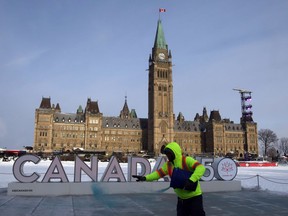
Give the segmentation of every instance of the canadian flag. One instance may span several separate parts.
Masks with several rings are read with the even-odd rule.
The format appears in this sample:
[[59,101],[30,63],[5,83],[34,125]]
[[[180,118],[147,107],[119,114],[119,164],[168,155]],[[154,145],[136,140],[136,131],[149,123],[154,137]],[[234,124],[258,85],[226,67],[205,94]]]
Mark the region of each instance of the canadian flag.
[[160,14],[162,12],[166,12],[166,9],[164,8],[159,8],[159,10]]

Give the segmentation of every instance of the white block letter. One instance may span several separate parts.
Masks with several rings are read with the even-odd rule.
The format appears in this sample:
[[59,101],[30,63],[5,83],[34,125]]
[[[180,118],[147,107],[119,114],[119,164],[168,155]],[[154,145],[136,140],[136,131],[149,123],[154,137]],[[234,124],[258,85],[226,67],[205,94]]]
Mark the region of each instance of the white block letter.
[[50,179],[60,179],[62,183],[63,182],[69,182],[66,174],[63,167],[61,162],[58,156],[54,158],[47,171],[42,181],[43,182],[48,183],[46,182],[50,182]]
[[29,175],[25,175],[23,169],[25,163],[29,161],[31,161],[35,164],[38,164],[40,160],[40,158],[35,155],[23,155],[16,160],[13,165],[13,174],[16,179],[20,182],[25,183],[31,183],[36,181],[40,176],[39,174],[34,172],[33,174]]

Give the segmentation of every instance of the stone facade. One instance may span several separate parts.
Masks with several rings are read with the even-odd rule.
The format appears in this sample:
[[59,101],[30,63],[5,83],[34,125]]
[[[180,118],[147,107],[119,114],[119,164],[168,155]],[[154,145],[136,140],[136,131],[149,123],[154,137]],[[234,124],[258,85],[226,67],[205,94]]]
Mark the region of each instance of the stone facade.
[[62,113],[59,104],[51,104],[51,98],[42,98],[40,106],[36,109],[35,114],[34,150],[47,152],[72,150],[79,149],[92,152],[107,154],[118,152],[130,154],[137,153],[144,150],[152,155],[159,155],[163,146],[172,141],[178,142],[182,148],[185,154],[201,155],[206,154],[223,156],[229,154],[239,157],[243,157],[246,152],[258,154],[257,125],[253,120],[251,116],[248,121],[241,117],[241,122],[237,124],[227,119],[222,119],[219,111],[212,110],[209,116],[205,107],[203,109],[202,116],[197,113],[193,121],[187,121],[180,112],[176,119],[173,108],[172,55],[165,40],[161,20],[158,21],[154,46],[151,54],[149,58],[148,114],[148,118],[138,118],[135,109],[129,110],[126,97],[123,108],[118,117],[111,117],[103,116],[99,109],[98,102],[88,99],[84,111],[80,105],[75,113]]

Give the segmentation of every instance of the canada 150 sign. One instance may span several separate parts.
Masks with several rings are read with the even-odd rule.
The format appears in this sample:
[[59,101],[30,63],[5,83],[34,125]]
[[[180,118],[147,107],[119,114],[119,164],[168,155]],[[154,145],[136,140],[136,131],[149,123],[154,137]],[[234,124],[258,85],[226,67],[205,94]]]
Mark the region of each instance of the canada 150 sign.
[[[115,156],[111,158],[101,178],[100,182],[107,182],[111,179],[116,179],[120,182],[130,182],[135,180],[131,175],[146,175],[151,173],[151,164],[146,158],[138,157],[128,157],[128,167],[127,180],[125,177],[122,169]],[[237,174],[237,167],[234,161],[229,158],[198,158],[196,159],[206,167],[206,171],[202,179],[204,181],[211,181],[214,177],[218,180],[233,180]],[[41,160],[37,155],[28,155],[23,155],[16,160],[13,166],[13,175],[19,182],[26,183],[31,183],[37,181],[41,175],[34,171],[31,175],[24,172],[24,167],[26,162],[32,162],[37,165]],[[91,181],[98,182],[98,159],[96,155],[90,158],[90,167],[77,156],[76,155],[74,166],[74,182],[81,182],[82,171],[93,180]],[[48,168],[41,182],[46,183],[54,179],[63,182],[69,182],[67,175],[59,158],[60,157],[55,157]],[[158,157],[152,172],[160,168],[167,159],[163,157]],[[165,177],[164,181],[170,181],[169,177]],[[140,168],[140,173],[138,168]]]

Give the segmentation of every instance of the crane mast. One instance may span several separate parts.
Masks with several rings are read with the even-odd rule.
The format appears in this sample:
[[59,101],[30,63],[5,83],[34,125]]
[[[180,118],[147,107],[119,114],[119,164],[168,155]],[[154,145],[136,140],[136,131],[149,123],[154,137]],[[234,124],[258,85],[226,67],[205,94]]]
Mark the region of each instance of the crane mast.
[[252,114],[253,116],[252,107],[252,103],[251,105],[252,98],[251,93],[252,95],[252,91],[243,89],[239,89],[235,88],[232,90],[240,92],[241,98],[241,113],[242,111],[241,123],[252,122],[254,122],[253,121]]

